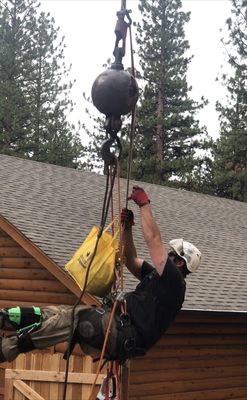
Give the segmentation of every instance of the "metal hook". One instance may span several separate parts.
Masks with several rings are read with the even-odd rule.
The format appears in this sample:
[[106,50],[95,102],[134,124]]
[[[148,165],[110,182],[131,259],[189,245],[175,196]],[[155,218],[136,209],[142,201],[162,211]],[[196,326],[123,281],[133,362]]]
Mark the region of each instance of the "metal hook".
[[122,147],[121,142],[118,136],[113,137],[113,136],[108,139],[104,141],[101,150],[101,155],[103,160],[106,164],[107,165],[115,165],[116,163],[116,156],[111,150],[112,145],[116,142],[119,152],[117,158],[120,159],[122,151]]

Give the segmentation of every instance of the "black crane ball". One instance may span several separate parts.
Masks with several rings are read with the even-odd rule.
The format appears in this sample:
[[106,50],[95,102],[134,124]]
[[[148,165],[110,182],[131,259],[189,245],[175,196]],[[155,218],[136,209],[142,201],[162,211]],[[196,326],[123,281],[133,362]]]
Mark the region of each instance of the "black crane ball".
[[128,72],[123,70],[108,69],[97,77],[93,84],[92,89],[92,98],[94,106],[102,113],[106,115],[111,115],[115,116],[124,115],[128,114],[134,107],[138,99],[138,86],[136,81],[134,77]]

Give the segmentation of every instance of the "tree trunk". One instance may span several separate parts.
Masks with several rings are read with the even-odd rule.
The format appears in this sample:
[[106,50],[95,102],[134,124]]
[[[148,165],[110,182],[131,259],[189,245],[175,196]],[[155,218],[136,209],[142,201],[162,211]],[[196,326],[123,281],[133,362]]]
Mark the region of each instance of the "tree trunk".
[[244,182],[244,186],[243,201],[247,203],[247,153],[246,151],[246,156],[245,169]]
[[162,120],[164,113],[163,92],[162,94],[161,88],[158,92],[158,103],[157,112],[158,122],[156,130],[156,135],[157,153],[157,157],[160,162],[164,161],[163,160],[163,148],[164,144],[163,135],[164,135],[163,130],[163,125],[160,121]]

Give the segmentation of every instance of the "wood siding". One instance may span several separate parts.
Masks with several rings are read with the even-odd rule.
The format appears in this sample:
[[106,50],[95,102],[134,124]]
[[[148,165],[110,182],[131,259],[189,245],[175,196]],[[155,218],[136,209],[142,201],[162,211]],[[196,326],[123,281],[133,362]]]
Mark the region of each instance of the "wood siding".
[[197,315],[190,315],[182,314],[157,344],[143,359],[136,359],[131,361],[130,385],[129,396],[130,400],[224,400],[233,399],[238,400],[247,398],[247,321],[246,316],[214,315],[210,317],[208,313]]
[[[77,299],[64,285],[39,262],[36,260],[11,237],[7,233],[0,229],[0,308],[19,305],[21,306],[32,305],[41,306],[59,304],[66,304],[73,305]],[[18,369],[23,370],[42,370],[43,372],[51,370],[57,364],[59,358],[59,367],[57,370],[62,372],[66,362],[62,359],[63,353],[53,355],[54,348],[51,348],[39,353],[35,352],[20,355],[14,363],[5,363],[0,365],[0,400],[4,400],[4,392],[7,393],[12,385],[14,390],[14,381],[10,382],[11,372],[8,372],[7,388],[5,388],[5,369],[14,369],[18,375]],[[91,357],[84,357],[80,351],[78,356],[72,356],[72,362],[71,367],[73,372],[84,373],[93,373],[96,367],[92,362]],[[35,380],[29,384],[31,388],[35,388],[46,400],[53,399],[45,395],[55,386],[58,388],[54,382],[36,382]],[[71,394],[78,396],[78,400],[82,398],[82,393],[88,393],[90,385],[75,384],[70,386],[67,399],[72,400]],[[17,392],[13,399],[24,400],[26,397]],[[62,352],[66,350],[66,346],[62,344],[57,346]],[[59,400],[61,397],[62,387],[62,383],[59,384]],[[9,394],[7,398],[11,398]]]
[[0,230],[0,307],[19,305],[34,305],[63,304],[74,304],[77,298],[55,277],[48,271],[14,240],[2,230]]
[[[247,314],[240,314],[205,312],[182,312],[177,320],[157,344],[144,358],[132,360],[130,364],[129,389],[129,400],[242,400],[247,399]],[[0,229],[0,307],[21,305],[75,304],[76,298],[59,280],[6,233]],[[49,371],[50,366],[61,362],[61,356],[55,355],[47,365],[47,357],[53,357],[49,352],[33,353],[18,357],[15,364],[2,364],[0,370],[0,400],[3,400],[5,367],[12,368],[17,371],[8,374],[9,379],[15,379],[13,374],[18,374],[18,369]],[[73,372],[84,373],[93,373],[96,367],[90,358],[80,357],[73,359]],[[49,400],[45,392],[58,383],[52,382],[48,384],[44,381],[44,388],[41,382],[30,382],[31,388],[35,387],[45,399]],[[85,387],[79,386],[70,390],[77,390],[80,396]],[[68,400],[78,400],[74,393],[68,396]],[[19,364],[25,360],[26,365]],[[16,397],[23,399],[19,393]],[[58,371],[62,371],[61,364]]]

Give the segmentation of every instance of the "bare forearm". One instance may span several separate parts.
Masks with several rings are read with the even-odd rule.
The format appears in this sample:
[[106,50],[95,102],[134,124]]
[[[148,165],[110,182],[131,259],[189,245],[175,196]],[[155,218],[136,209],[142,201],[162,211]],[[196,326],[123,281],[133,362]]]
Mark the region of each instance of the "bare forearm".
[[138,186],[133,186],[132,192],[130,198],[128,198],[132,200],[139,206],[141,215],[141,221],[143,236],[146,243],[154,266],[159,275],[162,275],[167,259],[168,255],[165,247],[162,241],[160,232],[159,228],[154,219],[152,213],[150,205],[150,201],[147,194],[144,189]]
[[144,239],[148,247],[151,258],[153,262],[154,266],[159,274],[162,275],[168,255],[166,250],[163,244],[159,228],[153,217],[150,205],[146,203],[141,209],[141,220],[142,228]]
[[126,261],[126,266],[132,274],[138,278],[139,280],[141,277],[141,271],[140,273],[141,265],[141,261],[137,256],[137,254],[132,234],[132,228],[128,228],[123,230],[124,253]]
[[154,219],[151,208],[149,204],[147,204],[140,209],[141,211],[141,220],[142,230],[144,238],[147,244],[151,241],[155,239],[157,239],[161,240],[161,236],[159,228],[157,224]]

